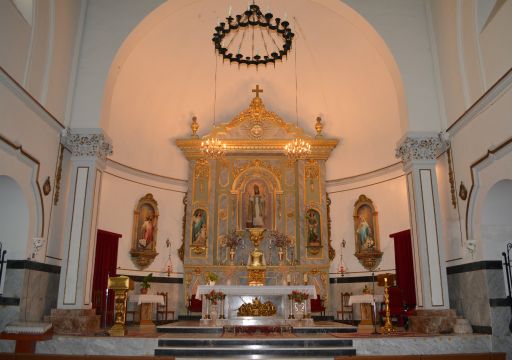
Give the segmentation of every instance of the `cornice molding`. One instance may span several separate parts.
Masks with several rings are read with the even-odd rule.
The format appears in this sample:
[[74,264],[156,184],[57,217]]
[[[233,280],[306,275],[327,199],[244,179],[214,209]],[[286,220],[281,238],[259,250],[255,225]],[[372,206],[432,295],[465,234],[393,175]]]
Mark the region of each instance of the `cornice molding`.
[[474,119],[482,112],[497,101],[512,85],[512,68],[511,68],[498,80],[455,121],[447,128],[446,132],[453,138],[457,133]]
[[64,129],[64,125],[47,109],[37,100],[2,67],[0,65],[0,82],[7,87],[11,92],[14,95],[30,109],[35,113],[46,123],[53,129],[57,131]]

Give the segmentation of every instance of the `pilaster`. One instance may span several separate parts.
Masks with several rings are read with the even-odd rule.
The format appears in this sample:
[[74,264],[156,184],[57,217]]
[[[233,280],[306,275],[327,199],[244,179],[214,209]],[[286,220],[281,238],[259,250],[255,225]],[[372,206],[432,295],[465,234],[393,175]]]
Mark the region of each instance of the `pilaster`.
[[406,175],[412,236],[414,270],[417,304],[418,309],[436,310],[449,308],[449,303],[444,248],[441,229],[439,199],[435,166],[437,155],[449,145],[448,141],[444,139],[437,133],[408,133],[399,141],[396,151],[396,157],[401,158]]
[[111,141],[101,129],[72,129],[63,134],[61,141],[66,148],[71,151],[71,168],[70,185],[64,231],[64,248],[58,298],[58,309],[91,309],[92,286],[96,240],[97,217],[102,175],[105,164],[106,157],[112,154],[112,146]]

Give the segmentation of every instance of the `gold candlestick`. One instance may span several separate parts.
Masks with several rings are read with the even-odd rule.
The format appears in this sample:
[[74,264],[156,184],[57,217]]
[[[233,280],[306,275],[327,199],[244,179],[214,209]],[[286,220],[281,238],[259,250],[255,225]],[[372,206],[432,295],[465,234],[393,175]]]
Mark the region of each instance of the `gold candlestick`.
[[385,334],[390,334],[394,332],[395,330],[391,322],[390,315],[389,302],[388,281],[387,277],[385,278],[384,279],[384,284],[385,288],[384,290],[385,310],[386,315],[385,318],[385,323],[383,327],[382,328],[382,333]]

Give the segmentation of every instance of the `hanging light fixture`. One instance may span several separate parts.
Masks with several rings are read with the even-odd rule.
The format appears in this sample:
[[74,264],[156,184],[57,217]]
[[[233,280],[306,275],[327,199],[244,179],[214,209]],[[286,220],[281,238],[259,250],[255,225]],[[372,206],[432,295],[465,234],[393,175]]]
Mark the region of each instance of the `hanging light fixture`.
[[225,156],[227,148],[226,144],[219,139],[214,137],[212,138],[207,138],[201,142],[201,151],[204,157],[210,159],[214,160],[223,158]]
[[[284,150],[285,156],[286,154],[291,164],[299,160],[308,158],[311,154],[311,146],[309,142],[304,138],[298,135],[297,137],[285,145]],[[297,47],[296,45],[294,58],[295,66],[295,77],[296,99],[296,126],[298,131],[299,126],[298,105],[298,88],[297,65]]]
[[276,60],[281,60],[286,57],[292,45],[292,41],[294,34],[290,28],[286,13],[283,19],[274,16],[269,8],[265,14],[261,11],[259,6],[255,4],[253,0],[253,4],[249,5],[247,10],[239,15],[231,16],[231,5],[225,22],[218,21],[212,40],[214,42],[216,51],[226,60],[240,64],[251,65],[265,65],[269,63],[275,64]]
[[[205,138],[201,143],[200,149],[202,153],[204,158],[214,160],[221,159],[225,156],[227,149],[226,144],[221,141],[221,139],[214,137],[209,138]],[[213,111],[213,131],[215,131],[216,121],[216,104],[217,82],[217,57],[215,57],[215,65],[214,88]]]

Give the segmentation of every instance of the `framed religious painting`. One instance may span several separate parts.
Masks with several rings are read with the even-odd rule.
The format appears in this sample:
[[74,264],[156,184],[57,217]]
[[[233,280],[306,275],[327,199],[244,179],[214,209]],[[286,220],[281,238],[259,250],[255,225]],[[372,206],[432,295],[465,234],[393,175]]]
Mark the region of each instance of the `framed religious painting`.
[[143,269],[150,265],[158,254],[156,250],[158,223],[159,214],[157,201],[154,199],[152,194],[147,194],[139,200],[134,211],[134,215],[132,235],[132,244],[130,252],[133,261],[139,268]]
[[208,214],[206,210],[202,208],[196,208],[192,214],[191,229],[191,234],[190,247],[194,254],[199,255],[205,254],[208,242]]
[[379,265],[383,254],[380,250],[379,234],[378,227],[378,214],[371,199],[362,194],[355,203],[353,216],[354,220],[354,228],[356,256],[365,269],[372,271]]
[[306,241],[306,245],[308,252],[308,256],[314,256],[318,255],[321,251],[322,246],[321,221],[321,217],[319,211],[313,208],[307,208],[305,215]]

